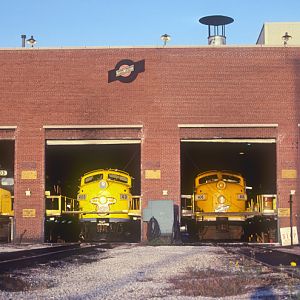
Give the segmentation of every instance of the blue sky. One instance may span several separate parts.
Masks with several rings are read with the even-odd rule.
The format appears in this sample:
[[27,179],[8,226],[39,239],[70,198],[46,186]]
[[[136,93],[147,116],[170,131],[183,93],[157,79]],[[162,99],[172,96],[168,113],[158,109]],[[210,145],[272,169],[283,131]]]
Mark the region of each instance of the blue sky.
[[291,22],[300,21],[300,0],[250,0],[246,1],[240,0],[216,0],[212,1],[194,0],[153,0],[149,1],[139,0],[22,0],[0,0],[0,37],[0,47],[21,47],[21,34],[26,34],[28,39],[32,34],[38,43],[36,47],[87,46],[149,46],[163,45],[160,36],[165,33],[169,34],[172,39],[169,45],[207,45],[207,28],[198,22],[199,18],[209,15],[224,15],[232,17],[235,21],[226,27],[227,44],[237,44],[248,45],[255,44],[264,22]]

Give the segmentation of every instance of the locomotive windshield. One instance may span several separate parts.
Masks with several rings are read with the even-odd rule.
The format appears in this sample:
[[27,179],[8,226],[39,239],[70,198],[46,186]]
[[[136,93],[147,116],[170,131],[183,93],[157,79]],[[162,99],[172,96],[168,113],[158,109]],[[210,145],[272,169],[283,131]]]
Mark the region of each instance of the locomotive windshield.
[[84,181],[85,184],[90,183],[95,181],[99,181],[99,180],[103,179],[103,174],[94,174],[96,175],[92,175],[85,178]]
[[240,183],[240,178],[232,175],[227,174],[223,174],[222,176],[222,180],[226,182],[233,183],[241,184]]
[[121,182],[124,183],[128,183],[128,178],[124,176],[118,174],[110,173],[108,175],[108,179]]
[[202,184],[214,182],[218,181],[218,178],[217,174],[212,174],[214,175],[210,175],[199,178],[199,184]]

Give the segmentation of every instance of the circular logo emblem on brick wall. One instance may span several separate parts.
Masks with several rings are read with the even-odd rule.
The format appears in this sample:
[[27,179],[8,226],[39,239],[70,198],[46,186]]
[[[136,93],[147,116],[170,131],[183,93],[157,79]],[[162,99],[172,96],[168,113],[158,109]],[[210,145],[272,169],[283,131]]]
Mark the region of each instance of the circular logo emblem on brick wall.
[[123,64],[125,65],[121,65],[117,71],[116,69],[116,74],[117,78],[119,76],[126,77],[130,76],[133,71],[134,73],[134,65],[129,66],[131,65]]
[[144,60],[136,62],[132,62],[134,61],[127,59],[125,59],[120,61],[116,64],[115,69],[109,71],[108,74],[108,82],[112,82],[117,80],[124,83],[128,83],[134,81],[138,75],[139,73],[144,72],[145,61]]

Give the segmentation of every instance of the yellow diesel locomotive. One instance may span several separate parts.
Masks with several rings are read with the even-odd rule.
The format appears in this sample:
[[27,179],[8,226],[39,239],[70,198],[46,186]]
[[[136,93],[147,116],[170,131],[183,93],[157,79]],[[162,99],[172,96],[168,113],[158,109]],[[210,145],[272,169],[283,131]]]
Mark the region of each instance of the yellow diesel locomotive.
[[[238,173],[222,171],[207,171],[197,175],[195,179],[195,188],[194,193],[191,199],[191,214],[186,220],[190,234],[200,240],[240,240],[243,234],[243,228],[247,215],[247,203],[246,184],[244,178]],[[182,219],[185,220],[185,215]]]
[[14,213],[13,208],[13,198],[10,191],[6,190],[7,189],[0,188],[0,242],[10,242],[11,238],[11,232]]
[[140,237],[140,201],[139,197],[133,197],[131,193],[132,179],[128,173],[123,171],[110,169],[100,169],[84,174],[81,179],[79,190],[77,197],[79,204],[79,221],[81,229],[80,238],[85,241],[114,240],[124,239],[134,241]]
[[14,215],[13,206],[13,199],[11,195],[11,192],[5,189],[1,188],[0,189],[0,216],[5,217],[11,217]]

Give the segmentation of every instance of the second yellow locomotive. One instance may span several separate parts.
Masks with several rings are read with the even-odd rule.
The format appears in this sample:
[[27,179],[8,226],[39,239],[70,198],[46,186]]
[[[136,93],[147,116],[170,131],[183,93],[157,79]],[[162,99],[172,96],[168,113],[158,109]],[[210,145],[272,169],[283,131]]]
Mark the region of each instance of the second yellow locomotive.
[[193,220],[188,220],[189,229],[199,240],[208,239],[215,239],[219,240],[234,239],[240,240],[243,234],[243,228],[246,218],[246,200],[247,202],[246,186],[244,178],[238,173],[222,171],[207,171],[197,175],[195,179],[195,190],[192,199]]
[[115,240],[127,238],[133,240],[140,236],[140,205],[139,200],[131,195],[132,179],[130,175],[124,171],[108,169],[101,169],[86,173],[82,176],[77,199],[79,202],[79,220],[81,227],[81,231],[80,236],[82,240],[89,241],[93,241],[105,239],[110,239]]

